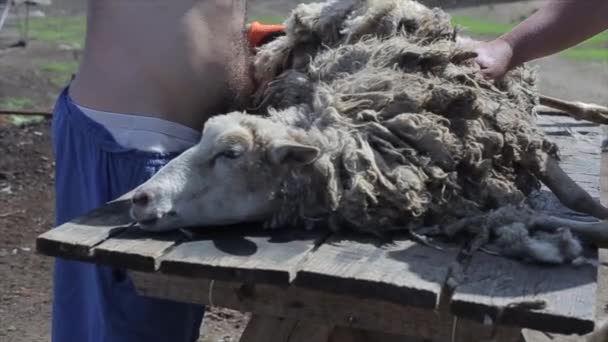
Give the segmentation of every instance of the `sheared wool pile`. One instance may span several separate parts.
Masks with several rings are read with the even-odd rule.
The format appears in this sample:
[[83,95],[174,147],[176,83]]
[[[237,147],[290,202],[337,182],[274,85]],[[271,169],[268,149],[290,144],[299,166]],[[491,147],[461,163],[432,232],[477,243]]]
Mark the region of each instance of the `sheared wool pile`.
[[308,224],[326,223],[336,229],[346,227],[375,234],[396,230],[407,230],[420,235],[440,234],[450,237],[463,232],[472,234],[472,248],[493,246],[498,253],[542,262],[565,263],[575,260],[581,255],[581,245],[568,229],[546,232],[532,232],[534,215],[527,203],[527,195],[540,187],[547,160],[557,158],[558,148],[538,130],[534,123],[534,108],[538,103],[534,72],[524,67],[514,70],[501,82],[484,80],[472,59],[473,55],[459,46],[456,29],[445,12],[438,8],[432,9],[410,0],[365,1],[361,0],[339,0],[299,5],[286,21],[286,34],[260,48],[255,59],[255,77],[261,86],[251,112],[265,113],[271,119],[299,129],[303,141],[321,146],[325,152],[312,171],[296,171],[284,186],[285,205],[270,226],[304,222]]

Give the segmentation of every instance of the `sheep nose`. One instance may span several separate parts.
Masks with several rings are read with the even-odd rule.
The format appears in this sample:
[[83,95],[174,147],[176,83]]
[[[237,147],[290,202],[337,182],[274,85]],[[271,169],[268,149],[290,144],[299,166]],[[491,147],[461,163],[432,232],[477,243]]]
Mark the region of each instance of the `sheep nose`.
[[132,199],[132,203],[136,205],[145,206],[149,203],[151,197],[149,193],[145,191],[138,191],[133,195]]

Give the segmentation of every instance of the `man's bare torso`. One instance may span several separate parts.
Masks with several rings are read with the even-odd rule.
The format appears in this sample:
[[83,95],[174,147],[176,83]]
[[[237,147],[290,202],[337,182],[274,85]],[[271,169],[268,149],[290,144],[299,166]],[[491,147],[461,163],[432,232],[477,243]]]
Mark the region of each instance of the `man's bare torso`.
[[199,129],[210,115],[227,110],[226,104],[251,90],[248,75],[247,47],[244,37],[245,16],[244,0],[89,0],[87,35],[83,59],[76,77],[70,88],[70,94],[78,104],[102,111],[158,117]]

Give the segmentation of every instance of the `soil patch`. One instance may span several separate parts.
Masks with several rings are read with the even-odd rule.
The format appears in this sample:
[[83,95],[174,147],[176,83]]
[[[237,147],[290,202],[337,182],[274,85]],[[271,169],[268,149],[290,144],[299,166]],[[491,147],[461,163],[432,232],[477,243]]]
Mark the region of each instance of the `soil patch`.
[[50,128],[49,121],[40,123],[22,128],[11,126],[0,127],[0,204],[0,270],[0,340],[17,342],[26,341],[43,341],[48,339],[50,320],[51,285],[50,281],[51,259],[35,254],[35,237],[53,227],[53,163],[49,133]]

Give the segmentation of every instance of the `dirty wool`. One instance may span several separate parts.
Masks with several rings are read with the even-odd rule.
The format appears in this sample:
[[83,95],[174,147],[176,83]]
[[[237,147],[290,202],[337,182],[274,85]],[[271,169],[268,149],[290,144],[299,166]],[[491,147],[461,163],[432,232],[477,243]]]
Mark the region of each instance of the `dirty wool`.
[[[426,7],[414,1],[370,1],[340,0],[298,5],[286,22],[286,34],[259,48],[255,61],[255,77],[260,86],[249,112],[265,114],[269,119],[291,127],[300,141],[317,146],[324,152],[312,168],[293,171],[282,187],[283,207],[268,224],[271,228],[303,223],[310,227],[321,224],[336,229],[349,229],[379,235],[394,231],[407,231],[423,240],[426,236],[466,237],[472,250],[481,248],[499,254],[531,261],[559,264],[581,261],[582,244],[566,223],[544,230],[540,213],[534,212],[528,202],[529,195],[540,187],[544,179],[555,182],[553,161],[559,161],[558,148],[535,127],[534,109],[538,102],[534,71],[525,67],[516,68],[499,82],[484,80],[472,60],[473,54],[465,49],[448,15],[440,9]],[[552,190],[563,200],[563,190],[552,186]]]

